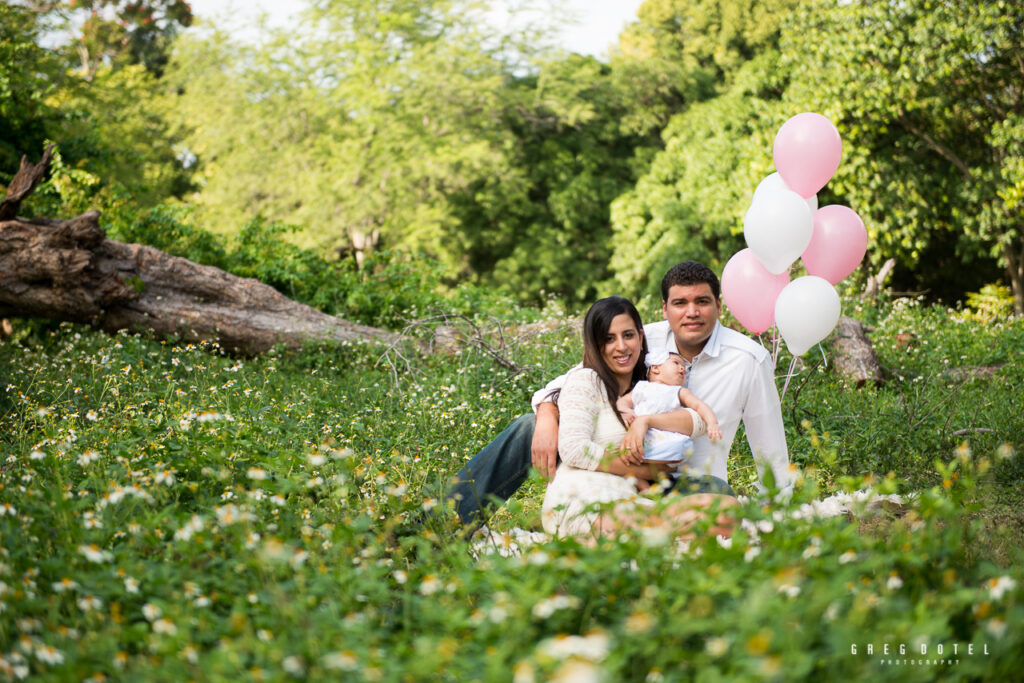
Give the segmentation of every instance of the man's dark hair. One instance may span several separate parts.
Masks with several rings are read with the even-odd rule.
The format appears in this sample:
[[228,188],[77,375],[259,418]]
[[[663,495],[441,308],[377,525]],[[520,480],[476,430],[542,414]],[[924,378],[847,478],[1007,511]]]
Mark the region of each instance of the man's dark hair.
[[702,263],[691,261],[685,261],[674,266],[666,273],[661,283],[661,290],[663,302],[667,302],[670,288],[677,285],[687,286],[705,283],[709,285],[716,300],[720,299],[720,286],[719,279],[711,269]]

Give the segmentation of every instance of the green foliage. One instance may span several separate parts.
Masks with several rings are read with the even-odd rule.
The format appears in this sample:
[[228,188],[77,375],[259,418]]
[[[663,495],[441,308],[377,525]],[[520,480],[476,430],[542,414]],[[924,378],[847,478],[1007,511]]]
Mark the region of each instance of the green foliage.
[[7,183],[17,170],[21,155],[40,152],[47,135],[47,123],[56,114],[46,101],[52,85],[49,77],[58,70],[57,62],[50,53],[37,44],[38,32],[34,17],[27,9],[5,2],[0,7],[0,182]]
[[324,3],[309,10],[304,21],[288,33],[269,34],[262,48],[238,46],[221,33],[179,41],[169,78],[183,93],[174,109],[192,152],[197,155],[202,188],[197,198],[204,224],[234,226],[255,213],[303,227],[301,244],[328,249],[348,246],[354,230],[368,235],[378,229],[385,243],[435,254],[457,272],[462,256],[441,242],[444,229],[453,223],[447,199],[481,177],[502,177],[508,173],[505,155],[511,140],[504,128],[492,124],[506,105],[504,84],[512,69],[501,57],[509,42],[487,34],[469,2]]
[[610,204],[636,180],[640,150],[652,142],[639,135],[622,135],[618,122],[629,110],[609,67],[592,58],[572,55],[562,60],[544,62],[536,77],[521,77],[510,88],[517,93],[503,120],[516,140],[508,156],[514,173],[500,177],[484,177],[450,198],[457,222],[449,232],[451,243],[459,246],[465,256],[468,276],[485,285],[515,294],[521,300],[541,301],[545,293],[557,295],[573,306],[589,304],[596,294],[595,283],[609,276],[606,265],[611,251]]
[[624,133],[618,123],[636,107],[606,64],[576,55],[556,60],[524,41],[486,29],[473,2],[387,3],[327,3],[311,10],[299,33],[267,34],[262,48],[240,45],[219,33],[180,40],[169,77],[183,91],[174,109],[190,150],[197,155],[198,219],[224,233],[255,214],[302,227],[292,238],[299,245],[326,250],[348,247],[358,237],[379,233],[382,246],[429,254],[441,264],[448,283],[470,281],[538,302],[551,293],[577,304],[593,298],[597,282],[608,276],[611,201],[632,185],[655,138],[650,132]]
[[[869,234],[868,265],[876,267],[891,256],[900,263],[892,282],[897,289],[923,289],[950,302],[991,280],[997,265],[1003,267],[1013,288],[1016,312],[1024,312],[1024,244],[1021,240],[1021,118],[1024,106],[1019,90],[999,85],[1015,81],[1023,49],[1020,14],[1010,2],[975,5],[877,2],[851,3],[828,0],[810,4],[784,4],[758,20],[756,14],[732,11],[740,4],[691,5],[693,16],[674,10],[671,2],[646,2],[642,21],[624,35],[623,45],[646,44],[644,55],[688,55],[694,73],[717,73],[716,88],[703,91],[707,102],[676,114],[664,134],[665,146],[633,191],[620,198],[612,214],[617,244],[612,262],[616,285],[644,290],[644,281],[669,263],[691,257],[722,264],[734,253],[750,194],[770,168],[772,138],[784,120],[801,111],[819,111],[836,123],[844,140],[844,157],[837,174],[819,196],[819,204],[840,203],[853,207],[865,220]],[[715,26],[706,39],[687,40],[691,26]]]
[[[871,338],[886,377],[884,386],[852,389],[819,362],[792,380],[783,404],[792,459],[803,467],[817,461],[815,439],[822,439],[831,450],[833,463],[821,469],[826,479],[832,482],[844,474],[884,476],[891,472],[919,487],[937,484],[931,465],[937,453],[949,453],[967,441],[975,452],[994,453],[1005,443],[1018,450],[1024,429],[1024,401],[1012,390],[1024,377],[1016,360],[1024,350],[1024,323],[1019,319],[978,322],[965,314],[901,298],[879,315]],[[868,317],[871,313],[854,309],[853,315]],[[779,368],[789,365],[785,356],[779,360]]]
[[179,157],[180,141],[167,122],[164,109],[169,105],[163,84],[141,65],[130,65],[119,68],[99,67],[88,80],[70,76],[50,101],[64,113],[63,120],[51,133],[51,137],[59,142],[66,158],[77,167],[93,173],[106,185],[117,185],[120,192],[139,205],[151,206],[169,198],[182,196],[192,189],[188,175]]
[[1007,318],[1013,314],[1013,297],[1010,289],[1000,284],[987,284],[978,292],[971,292],[966,295],[966,305],[969,310],[968,315],[975,321],[984,323],[993,322]]
[[773,127],[786,116],[776,98],[779,86],[776,75],[777,57],[767,53],[746,64],[735,76],[732,89],[716,98],[692,105],[686,112],[676,116],[664,132],[665,149],[655,156],[649,170],[634,188],[613,203],[612,218],[615,235],[611,268],[615,271],[614,289],[636,295],[656,290],[661,275],[675,263],[689,259],[705,262],[720,270],[734,252],[743,247],[742,224],[754,187],[770,170],[770,151]]
[[[44,1],[31,10],[5,4],[0,10],[0,178],[13,176],[22,154],[34,160],[41,154],[45,140],[57,141],[69,168],[95,176],[97,188],[111,185],[130,194],[136,202],[149,206],[169,197],[183,194],[190,187],[178,155],[177,138],[168,128],[163,116],[162,91],[156,78],[143,67],[102,56],[86,70],[72,70],[72,60],[80,54],[69,55],[64,46],[41,48],[40,35],[48,31],[52,35],[63,26],[61,17],[64,10]],[[122,9],[124,13],[149,11],[139,2]],[[83,55],[89,49],[85,40],[76,45]],[[146,18],[140,31],[150,31],[152,23]],[[78,3],[91,6],[109,3]],[[108,22],[96,16],[91,21]],[[185,6],[176,0],[170,4]]]
[[[687,259],[699,260],[721,269],[730,256],[742,247],[742,221],[756,184],[771,171],[771,146],[775,131],[789,115],[780,100],[787,85],[787,71],[780,68],[778,47],[783,25],[796,3],[785,1],[772,4],[714,0],[701,3],[680,3],[669,0],[652,0],[641,6],[640,21],[626,29],[619,44],[624,53],[614,65],[642,87],[645,80],[632,72],[657,69],[675,75],[664,80],[672,89],[687,85],[676,98],[680,103],[667,110],[668,122],[662,133],[664,148],[656,154],[635,188],[618,198],[611,209],[615,243],[610,265],[615,278],[604,285],[604,290],[626,291],[635,295],[653,290],[657,279],[669,266]],[[648,106],[646,116],[659,110]]]
[[[470,545],[442,523],[416,526],[425,508],[440,511],[440,485],[518,413],[539,381],[580,354],[575,333],[559,328],[519,345],[514,360],[535,372],[513,374],[476,349],[422,357],[395,377],[376,348],[355,344],[241,360],[224,357],[215,347],[157,343],[128,333],[111,337],[69,325],[18,344],[1,342],[0,441],[0,673],[62,680],[106,677],[137,680],[333,678],[491,680],[603,675],[612,680],[834,680],[1012,679],[1020,663],[1024,594],[1018,500],[1015,536],[998,536],[990,515],[1022,482],[1020,404],[980,415],[999,435],[970,435],[971,445],[923,443],[929,428],[912,429],[906,442],[888,441],[896,476],[875,476],[880,492],[917,493],[899,513],[878,515],[854,505],[854,520],[808,516],[800,505],[840,489],[867,485],[850,441],[872,428],[898,434],[909,422],[885,411],[917,401],[916,388],[949,365],[1019,357],[1024,331],[1019,320],[992,327],[951,319],[945,310],[910,302],[877,312],[876,345],[894,376],[883,388],[854,390],[815,370],[794,406],[820,411],[809,419],[819,435],[792,447],[804,466],[804,483],[789,506],[743,505],[744,526],[729,543],[697,541],[684,551],[663,534],[629,535],[591,547],[561,539],[526,548],[520,557],[474,556]],[[1012,402],[1022,378],[1011,364],[997,378],[977,378],[978,394],[955,393],[937,413],[970,416],[981,393],[997,404]],[[538,484],[519,494],[504,523],[527,526],[544,490]],[[275,229],[250,225],[254,240],[275,243]],[[896,346],[897,333],[916,336],[915,351]],[[505,315],[524,321],[534,314],[513,307]]]
[[774,0],[770,2],[753,2],[749,0],[646,0],[638,9],[638,20],[625,28],[619,39],[618,51],[613,57],[612,64],[616,75],[633,106],[622,122],[626,130],[661,132],[674,114],[685,111],[691,104],[707,100],[729,89],[736,74],[750,59],[767,52],[773,52],[778,43],[780,24],[797,3],[792,0]]
[[397,252],[380,251],[370,254],[360,269],[352,258],[329,262],[315,252],[297,247],[283,238],[296,229],[255,219],[242,229],[226,259],[226,268],[236,275],[251,277],[274,287],[287,296],[326,312],[369,325],[391,328],[401,328],[420,311],[428,311],[446,301],[440,290],[440,268],[436,261],[416,259]]
[[70,59],[77,59],[84,75],[91,76],[103,66],[139,65],[159,77],[167,61],[169,46],[180,29],[191,25],[193,18],[190,4],[184,0],[150,0],[125,2],[121,0],[71,0],[66,3],[53,0],[37,0],[34,4],[37,11],[47,13],[50,22],[71,30],[77,34],[73,47],[66,47]]
[[872,245],[869,261],[877,265],[892,255],[914,273],[914,281],[951,301],[992,279],[990,257],[1006,268],[1015,292],[1017,313],[1024,313],[1024,276],[1020,208],[1012,198],[1020,182],[1018,154],[1022,146],[1024,100],[1019,89],[1004,86],[1019,78],[1024,49],[1021,12],[1015,2],[933,4],[928,1],[843,3],[830,0],[803,6],[785,32],[784,49],[794,85],[786,95],[796,112],[804,108],[820,110],[834,120],[844,138],[844,161],[829,189],[865,217]]

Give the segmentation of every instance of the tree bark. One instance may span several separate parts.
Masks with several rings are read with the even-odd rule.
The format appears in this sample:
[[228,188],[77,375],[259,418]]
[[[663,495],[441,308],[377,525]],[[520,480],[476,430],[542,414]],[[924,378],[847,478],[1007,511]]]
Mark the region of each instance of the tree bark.
[[883,381],[883,375],[876,352],[866,334],[866,330],[861,322],[845,316],[841,316],[838,325],[838,332],[832,346],[834,353],[834,364],[838,373],[854,382],[858,386],[863,386],[868,380],[878,384]]
[[0,207],[0,317],[39,317],[90,324],[109,333],[124,329],[151,330],[158,338],[175,338],[185,341],[217,341],[226,351],[246,355],[261,353],[280,343],[297,348],[308,342],[360,340],[392,344],[399,336],[387,331],[351,323],[289,299],[257,280],[237,277],[215,267],[201,265],[147,246],[110,241],[99,224],[99,212],[91,211],[69,220],[15,218],[18,206],[44,174],[49,157],[49,149],[39,165],[23,163]]
[[886,279],[894,268],[897,261],[893,258],[889,258],[882,266],[877,274],[873,276],[869,276],[862,294],[862,299],[872,301],[878,298]]
[[1011,284],[1011,289],[1014,301],[1014,310],[1016,315],[1024,315],[1024,237],[1016,244],[1012,239],[1004,245],[1004,258],[1006,262],[1006,272]]

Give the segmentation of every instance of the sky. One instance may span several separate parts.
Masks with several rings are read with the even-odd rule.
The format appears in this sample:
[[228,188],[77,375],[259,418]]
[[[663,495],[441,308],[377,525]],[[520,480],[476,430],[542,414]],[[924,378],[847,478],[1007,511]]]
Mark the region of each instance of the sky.
[[[578,24],[565,30],[561,36],[561,46],[567,50],[602,58],[606,56],[609,48],[617,42],[618,35],[626,24],[636,19],[636,13],[643,0],[563,0],[570,13],[579,19]],[[243,20],[254,19],[262,12],[266,12],[271,25],[285,25],[305,4],[300,0],[194,0],[191,4],[194,13],[198,18],[235,17]]]

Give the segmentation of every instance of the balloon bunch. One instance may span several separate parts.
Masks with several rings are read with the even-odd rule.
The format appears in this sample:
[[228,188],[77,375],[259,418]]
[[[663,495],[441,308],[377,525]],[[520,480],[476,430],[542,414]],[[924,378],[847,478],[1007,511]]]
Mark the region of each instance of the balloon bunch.
[[[722,297],[736,319],[753,334],[760,335],[774,325],[794,357],[803,355],[830,333],[839,320],[840,300],[833,286],[854,271],[866,253],[867,235],[862,219],[850,208],[836,204],[818,208],[817,192],[829,181],[838,168],[842,155],[842,143],[836,127],[821,114],[807,112],[792,117],[780,128],[774,141],[773,154],[776,171],[758,185],[744,220],[744,236],[748,247],[735,254],[727,263],[721,277]],[[790,281],[789,269],[799,257],[808,275]]]

